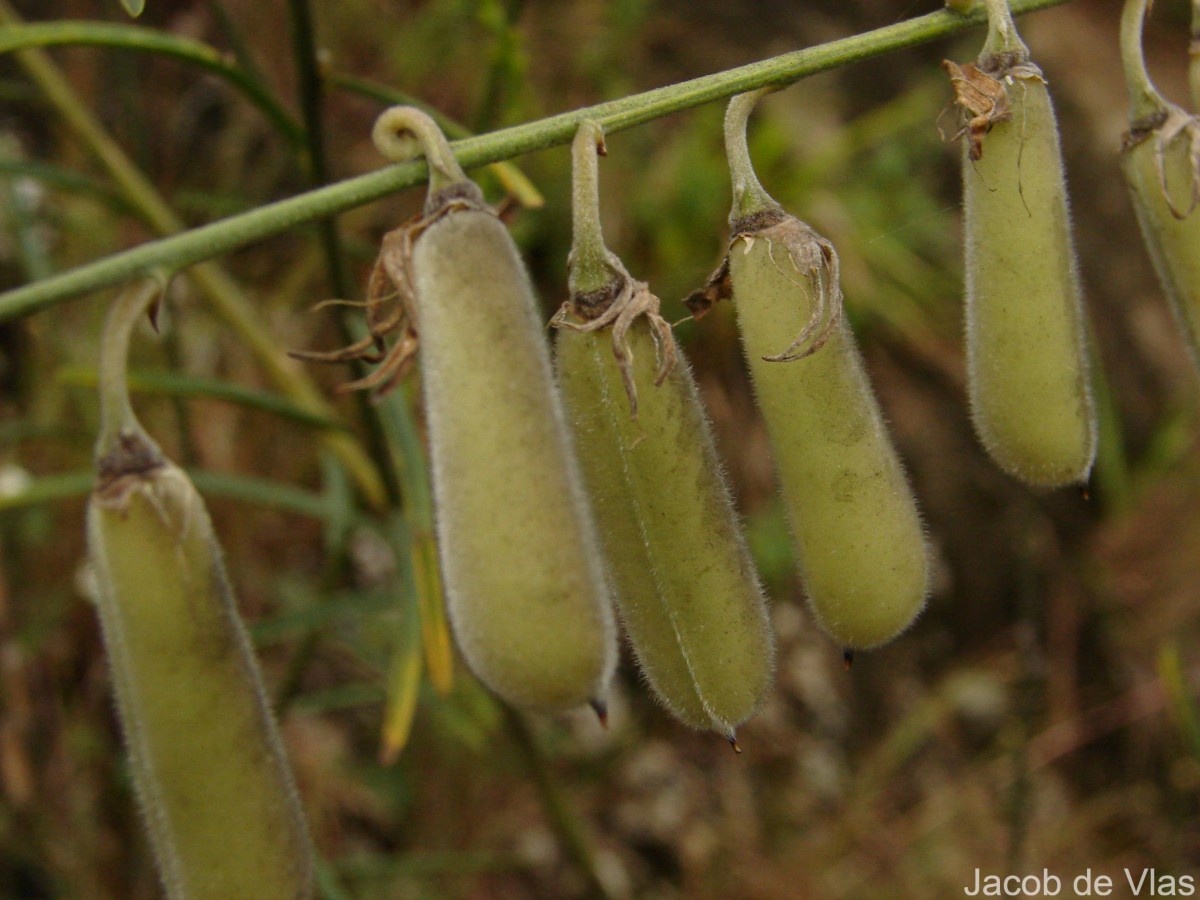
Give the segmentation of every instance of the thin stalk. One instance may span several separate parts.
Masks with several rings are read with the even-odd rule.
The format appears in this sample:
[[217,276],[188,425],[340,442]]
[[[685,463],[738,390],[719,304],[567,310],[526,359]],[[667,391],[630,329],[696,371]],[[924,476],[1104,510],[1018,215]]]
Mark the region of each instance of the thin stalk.
[[163,278],[148,278],[128,286],[118,297],[111,307],[104,327],[99,366],[100,431],[96,447],[96,459],[103,459],[131,437],[135,437],[155,455],[159,455],[156,444],[143,429],[132,408],[126,381],[128,351],[135,326],[162,294],[165,284]]
[[[78,99],[73,90],[43,50],[25,50],[17,53],[17,61],[36,83],[77,138],[100,160],[126,201],[159,233],[185,237],[183,224],[155,188]],[[316,414],[335,418],[327,402],[308,376],[286,358],[258,318],[252,304],[236,282],[215,264],[207,263],[196,266],[190,274],[204,294],[212,311],[246,345],[273,384],[304,408]],[[355,438],[346,432],[321,432],[320,438],[348,469],[369,505],[378,508],[384,504],[385,493],[379,474]],[[82,291],[98,290],[156,270],[174,271],[179,267],[166,260],[125,270],[113,279],[82,286]],[[0,22],[7,25],[21,22],[8,3],[0,0]],[[36,284],[46,285],[62,276],[56,276]],[[155,246],[157,241],[137,249]],[[211,254],[193,260],[207,259]]]
[[570,263],[569,288],[572,295],[583,294],[597,291],[611,284],[616,273],[610,261],[611,254],[604,242],[600,214],[598,158],[606,153],[603,131],[597,123],[589,120],[581,124],[572,145],[572,189],[573,233]]
[[[376,82],[350,75],[336,73],[327,76],[331,85],[345,91],[369,98],[388,106],[399,105],[413,106],[429,114],[448,137],[456,140],[475,135],[469,128],[408,93]],[[528,209],[539,208],[544,205],[544,198],[537,188],[524,173],[511,162],[502,161],[490,164],[489,168],[500,184],[520,205]]]
[[536,737],[521,714],[506,704],[502,704],[509,732],[517,746],[535,783],[545,812],[567,856],[585,877],[589,895],[603,900],[613,896],[599,877],[590,840],[583,823],[576,814],[553,773],[549,762],[538,743]]
[[[729,70],[455,142],[452,148],[461,166],[471,169],[568,143],[583,119],[595,119],[608,134],[641,125],[671,114],[770,85],[783,86],[811,75],[845,66],[889,52],[943,38],[985,21],[982,9],[965,15],[942,9],[914,19]],[[119,253],[41,281],[0,294],[0,320],[25,315],[78,295],[120,282],[154,266],[181,269],[301,225],[370,202],[419,183],[426,179],[427,169],[423,159],[391,166]],[[1071,0],[1014,0],[1013,10],[1019,14],[1061,5]]]
[[1194,112],[1200,112],[1200,0],[1192,0],[1191,40],[1189,47],[1189,86]]
[[1009,0],[985,0],[985,4],[988,22],[988,32],[984,47],[979,58],[981,62],[987,58],[1002,54],[1010,56],[1012,63],[1023,63],[1029,59],[1029,50],[1016,31]]
[[779,210],[779,204],[766,192],[757,176],[749,153],[747,131],[749,117],[760,99],[770,89],[764,89],[736,96],[728,105],[724,122],[724,137],[731,174],[733,194],[732,222],[768,210]]
[[1152,83],[1145,62],[1143,46],[1144,21],[1149,7],[1149,0],[1125,0],[1120,25],[1120,50],[1122,65],[1130,99],[1130,122],[1135,123],[1163,112],[1167,107],[1166,101]]
[[238,65],[231,63],[221,51],[201,42],[142,26],[86,20],[67,20],[25,24],[14,18],[10,8],[4,6],[0,18],[5,27],[0,33],[0,54],[35,48],[59,46],[93,46],[152,53],[169,57],[206,70],[228,82],[256,106],[290,143],[300,145],[304,137],[299,124],[253,76]]

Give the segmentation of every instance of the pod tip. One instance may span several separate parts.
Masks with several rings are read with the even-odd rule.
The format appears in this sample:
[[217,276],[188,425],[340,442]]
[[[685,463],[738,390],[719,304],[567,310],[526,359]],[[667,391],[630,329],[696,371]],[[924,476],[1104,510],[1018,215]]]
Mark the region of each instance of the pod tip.
[[736,735],[732,730],[725,736],[728,743],[729,743],[735,754],[742,755],[742,750],[737,742]]
[[844,670],[848,672],[852,669],[856,652],[851,648],[848,647],[843,649],[842,654]]
[[608,709],[607,702],[598,698],[594,698],[587,703],[595,713],[602,727],[608,729]]

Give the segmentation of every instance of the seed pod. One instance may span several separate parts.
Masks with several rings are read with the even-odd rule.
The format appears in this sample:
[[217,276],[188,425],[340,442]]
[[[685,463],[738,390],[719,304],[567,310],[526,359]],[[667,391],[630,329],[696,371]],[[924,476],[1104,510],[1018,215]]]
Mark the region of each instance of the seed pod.
[[772,677],[773,639],[763,596],[734,512],[699,396],[686,362],[678,355],[670,328],[658,313],[659,300],[603,246],[598,213],[596,153],[603,146],[599,125],[585,121],[575,139],[575,235],[570,274],[571,298],[553,320],[558,327],[556,366],[622,620],[642,670],[656,698],[678,719],[695,728],[716,730],[733,742],[735,727],[754,713]]
[[423,396],[428,425],[438,541],[452,627],[467,663],[486,686],[513,704],[541,711],[563,710],[591,701],[602,702],[615,662],[615,625],[594,532],[568,436],[530,281],[509,233],[462,172],[437,127],[420,111],[397,107],[385,113],[376,126],[376,143],[387,156],[407,155],[404,133],[416,135],[431,166],[430,192],[423,218],[386,236],[378,265],[399,292],[406,329],[419,331]]
[[695,311],[732,291],[742,343],[767,431],[796,544],[801,577],[821,627],[845,647],[866,649],[886,642],[908,627],[923,607],[927,588],[927,549],[916,504],[887,433],[850,330],[842,317],[837,254],[831,244],[795,217],[787,215],[764,190],[753,171],[746,142],[746,121],[760,94],[735,97],[726,116],[726,138],[734,189],[730,254],[705,291],[688,299]]
[[297,797],[266,700],[252,650],[240,621],[205,505],[184,472],[165,458],[133,416],[124,387],[124,360],[130,329],[159,289],[153,284],[126,292],[109,318],[101,367],[103,430],[98,449],[99,480],[87,511],[88,545],[99,588],[98,604],[108,658],[135,785],[167,894],[173,898],[223,900],[237,896],[289,900],[313,896],[313,855]]
[[1004,0],[989,0],[989,41],[976,66],[946,65],[969,121],[970,141],[964,144],[964,219],[966,258],[966,341],[969,393],[975,430],[991,457],[1007,472],[1031,484],[1048,487],[1086,480],[1096,453],[1096,419],[1089,381],[1085,333],[1056,122],[1045,82],[1014,29]]
[[1144,240],[1161,283],[1186,338],[1193,362],[1200,370],[1200,212],[1196,212],[1200,197],[1200,120],[1162,98],[1150,82],[1142,56],[1142,27],[1147,3],[1143,0],[1127,3],[1122,24],[1122,52],[1131,94],[1131,122],[1122,147],[1122,168]]

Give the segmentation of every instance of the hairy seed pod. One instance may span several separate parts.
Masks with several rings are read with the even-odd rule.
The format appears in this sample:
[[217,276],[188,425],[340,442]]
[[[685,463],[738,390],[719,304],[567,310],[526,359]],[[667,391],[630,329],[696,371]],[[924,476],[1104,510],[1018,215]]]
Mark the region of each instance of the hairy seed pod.
[[837,256],[831,244],[795,217],[787,215],[765,192],[753,172],[746,143],[746,122],[758,94],[735,97],[726,118],[726,137],[734,184],[733,237],[727,261],[709,285],[719,296],[731,289],[742,341],[796,543],[801,576],[816,617],[824,629],[846,648],[870,648],[887,642],[908,627],[924,606],[928,580],[926,543],[915,501],[888,435],[849,327],[842,318]]
[[1130,129],[1123,142],[1121,162],[1141,232],[1161,283],[1186,338],[1193,363],[1200,369],[1200,168],[1200,119],[1162,98],[1150,82],[1142,59],[1141,36],[1146,0],[1127,3],[1122,24],[1122,52],[1131,94]]
[[632,280],[618,259],[604,248],[599,226],[596,161],[601,134],[596,123],[584,122],[575,141],[575,236],[571,267],[571,298],[557,316],[556,368],[623,623],[642,670],[656,698],[678,719],[695,728],[715,730],[733,741],[735,727],[754,712],[772,680],[773,638],[762,593],[740,530],[694,381],[646,284]]
[[266,700],[253,652],[239,619],[212,526],[203,502],[184,472],[165,458],[133,418],[122,380],[129,328],[158,288],[127,293],[116,307],[107,330],[102,385],[108,397],[99,452],[100,479],[88,506],[87,527],[90,554],[98,585],[98,608],[133,778],[167,894],[172,898],[211,900],[245,897],[291,900],[313,896],[313,856],[298,800]]
[[530,281],[508,230],[484,203],[479,189],[463,175],[436,126],[416,110],[397,108],[385,113],[376,128],[377,145],[389,152],[397,133],[412,132],[421,142],[433,174],[424,218],[386,236],[379,262],[409,308],[407,314],[419,333],[423,398],[427,417],[438,542],[452,628],[467,663],[486,686],[513,704],[540,711],[562,710],[602,699],[615,664],[615,627],[599,551],[551,369],[548,350]]
[[[986,50],[971,72],[977,95],[966,92],[963,82],[955,81],[959,100],[970,116],[971,141],[964,143],[964,213],[966,289],[966,342],[969,396],[976,433],[990,455],[1006,472],[1033,485],[1050,487],[1087,480],[1096,450],[1096,417],[1090,389],[1085,328],[1073,247],[1057,127],[1046,83],[1022,46],[1015,49]],[[989,0],[989,16],[995,29],[997,4]],[[1018,41],[1008,20],[1009,41]]]

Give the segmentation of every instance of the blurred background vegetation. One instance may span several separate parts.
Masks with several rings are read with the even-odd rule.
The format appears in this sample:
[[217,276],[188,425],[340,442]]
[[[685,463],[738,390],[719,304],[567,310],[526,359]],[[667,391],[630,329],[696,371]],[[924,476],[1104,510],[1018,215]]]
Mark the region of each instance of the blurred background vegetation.
[[[337,409],[374,455],[400,518],[369,514],[313,423],[285,401],[188,275],[175,280],[164,338],[134,345],[143,420],[172,456],[198,471],[275,699],[323,866],[325,898],[575,897],[912,898],[956,896],[974,873],[1083,872],[1184,874],[1200,863],[1200,727],[1194,703],[1200,672],[1200,448],[1196,377],[1142,247],[1116,163],[1127,105],[1116,54],[1116,0],[1076,0],[1018,23],[1048,78],[1060,115],[1081,267],[1094,336],[1103,438],[1089,490],[1031,491],[998,472],[973,439],[963,384],[959,152],[938,135],[952,120],[941,58],[973,59],[983,30],[814,77],[765,100],[752,125],[751,146],[766,188],[839,247],[848,309],[926,518],[937,561],[929,610],[900,641],[858,658],[850,673],[805,608],[728,304],[676,329],[701,383],[772,606],[780,646],[776,686],[761,712],[740,731],[741,757],[718,737],[681,728],[650,700],[626,656],[606,732],[588,711],[553,719],[516,717],[496,704],[459,664],[448,694],[413,679],[422,580],[408,561],[422,528],[415,447],[355,398],[336,397]],[[379,166],[368,136],[381,102],[354,88],[357,79],[404,91],[478,132],[537,118],[892,23],[939,7],[935,1],[497,0],[150,0],[141,25],[212,44],[252,73],[298,121],[314,92],[294,40],[297,13],[311,13],[323,89],[324,170],[224,81],[163,56],[86,47],[51,51],[70,89],[190,227]],[[92,379],[107,292],[0,325],[0,897],[151,898],[159,892],[120,744],[84,559],[82,516],[97,415]],[[14,286],[152,239],[157,233],[12,55],[0,57],[0,288]],[[730,196],[720,132],[722,108],[716,103],[611,137],[601,174],[608,242],[662,297],[670,320],[721,257]],[[333,348],[345,342],[338,318],[311,305],[332,296],[358,297],[380,236],[419,209],[420,189],[341,215],[335,231],[304,227],[220,259],[280,348]],[[549,312],[564,298],[569,229],[569,152],[561,147],[517,160],[546,205],[507,212]],[[1186,105],[1187,2],[1160,0],[1147,32],[1150,67],[1165,95]],[[28,19],[128,21],[116,0],[28,0],[16,6]],[[408,745],[380,757],[387,693],[397,722],[397,692],[418,701]],[[350,371],[311,368],[327,397]],[[493,203],[505,198],[501,181],[481,175]],[[387,410],[414,402],[410,385]]]

